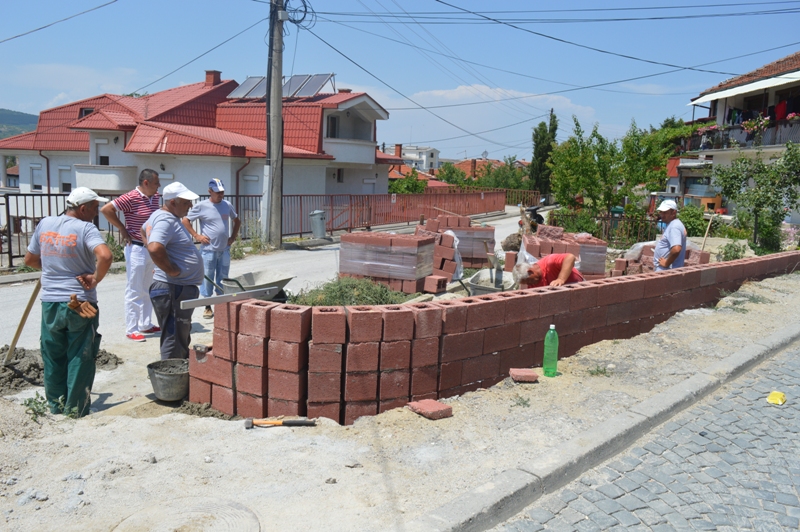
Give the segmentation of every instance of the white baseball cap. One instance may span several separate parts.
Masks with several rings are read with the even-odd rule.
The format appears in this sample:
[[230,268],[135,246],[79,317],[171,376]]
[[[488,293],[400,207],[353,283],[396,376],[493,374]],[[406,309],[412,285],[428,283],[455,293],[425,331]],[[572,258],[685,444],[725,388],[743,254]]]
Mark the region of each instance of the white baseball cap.
[[97,201],[101,203],[105,203],[109,201],[109,199],[99,197],[97,193],[86,187],[80,187],[73,189],[67,198],[67,202],[68,206],[75,207],[88,203],[92,201]]
[[164,201],[167,201],[178,198],[184,199],[192,201],[198,199],[198,195],[191,191],[180,182],[174,182],[164,187],[162,195]]
[[671,200],[663,200],[657,209],[659,211],[677,210],[677,205],[675,201]]

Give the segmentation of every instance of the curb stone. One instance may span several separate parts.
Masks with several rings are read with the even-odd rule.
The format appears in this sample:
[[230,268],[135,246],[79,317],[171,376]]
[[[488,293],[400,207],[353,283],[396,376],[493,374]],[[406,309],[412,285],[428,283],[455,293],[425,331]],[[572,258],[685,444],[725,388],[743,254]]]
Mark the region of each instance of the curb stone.
[[516,470],[506,470],[492,480],[461,495],[449,502],[407,524],[406,531],[460,531],[469,532],[486,530],[515,515],[544,495],[559,489],[590,469],[622,451],[650,430],[713,392],[800,338],[800,324],[786,327],[711,365],[689,378],[578,435],[560,447],[557,455],[551,455]]

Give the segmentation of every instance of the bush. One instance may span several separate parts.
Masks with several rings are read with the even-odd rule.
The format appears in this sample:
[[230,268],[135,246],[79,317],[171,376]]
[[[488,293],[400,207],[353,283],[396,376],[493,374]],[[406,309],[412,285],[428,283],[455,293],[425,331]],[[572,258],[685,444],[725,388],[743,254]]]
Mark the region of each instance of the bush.
[[595,236],[600,236],[601,228],[597,223],[596,219],[588,209],[577,210],[562,208],[555,212],[550,214],[550,220],[553,220],[552,225],[557,225],[564,228],[565,232],[574,233],[589,233]]
[[106,236],[106,243],[109,248],[112,254],[112,262],[120,262],[125,260],[124,253],[124,249],[118,242],[114,236],[112,232],[109,231]]
[[342,277],[323,284],[315,288],[304,290],[296,294],[289,296],[289,302],[293,304],[313,306],[377,305],[399,304],[415,297],[415,295],[396,292],[381,284],[376,283],[369,279],[356,279],[348,277]]
[[692,237],[704,236],[708,223],[703,216],[703,210],[697,206],[691,205],[687,205],[682,208],[678,214],[678,218],[684,225],[687,231],[687,236]]
[[733,242],[725,245],[720,248],[717,254],[717,259],[719,262],[723,262],[742,259],[745,255],[748,246],[745,244],[738,244]]

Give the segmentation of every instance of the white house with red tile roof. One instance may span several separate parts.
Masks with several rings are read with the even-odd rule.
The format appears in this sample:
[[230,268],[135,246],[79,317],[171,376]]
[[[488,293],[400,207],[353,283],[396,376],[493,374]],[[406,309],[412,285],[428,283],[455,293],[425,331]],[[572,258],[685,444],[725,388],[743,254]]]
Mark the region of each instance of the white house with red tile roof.
[[[19,164],[19,185],[21,193],[63,193],[77,186],[87,186],[103,193],[121,193],[135,188],[140,170],[150,167],[159,172],[163,187],[176,179],[201,195],[206,193],[210,178],[222,178],[229,194],[262,194],[266,147],[266,105],[264,99],[233,99],[228,96],[239,86],[235,80],[222,80],[219,71],[207,71],[205,82],[183,86],[140,97],[105,94],[42,111],[36,131],[0,140],[0,155],[17,156]],[[284,194],[359,194],[388,192],[388,166],[402,163],[399,159],[376,151],[376,121],[388,119],[388,112],[368,95],[341,89],[337,94],[318,94],[312,97],[284,99]]]

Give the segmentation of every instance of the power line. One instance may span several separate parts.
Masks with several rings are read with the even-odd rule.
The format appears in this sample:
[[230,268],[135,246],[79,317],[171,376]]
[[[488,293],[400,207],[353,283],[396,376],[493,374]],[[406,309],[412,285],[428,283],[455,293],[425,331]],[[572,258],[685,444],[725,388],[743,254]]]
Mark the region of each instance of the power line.
[[610,51],[582,44],[552,36],[539,32],[517,26],[450,4],[442,0],[434,0],[437,2],[455,9],[473,14],[478,17],[528,33],[551,40],[600,53],[619,57],[641,62],[686,70],[691,70],[722,75],[735,76],[739,74],[686,67],[669,63],[665,63]]
[[323,39],[311,30],[307,28],[307,31],[327,46],[336,52],[358,68],[391,90],[420,108],[442,121],[469,135],[474,136],[480,139],[493,144],[510,148],[511,147],[480,136],[469,131],[440,116],[429,109],[423,106],[401,92],[397,89],[374,74],[329,43]]
[[[525,123],[529,122],[548,116],[549,112],[548,114],[544,114],[514,123],[487,130],[476,132],[479,134],[487,133],[509,128]],[[442,142],[471,136],[473,135],[462,135],[441,139],[428,140],[420,141],[416,141],[417,144],[423,144],[427,143]]]
[[50,23],[45,25],[28,31],[2,40],[0,40],[0,44],[22,37],[47,28],[57,24],[85,14],[102,8],[117,2],[117,0],[112,0],[106,3],[84,11],[59,20]]

